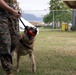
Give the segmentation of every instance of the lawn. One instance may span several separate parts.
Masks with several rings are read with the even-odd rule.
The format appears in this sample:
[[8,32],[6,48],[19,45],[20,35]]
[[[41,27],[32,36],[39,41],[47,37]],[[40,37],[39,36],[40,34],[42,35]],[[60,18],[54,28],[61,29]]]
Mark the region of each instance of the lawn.
[[[76,75],[76,32],[66,31],[68,32],[58,31],[53,31],[49,29],[40,29],[40,33],[36,36],[36,40],[34,44],[34,51],[37,67],[37,72],[34,74],[32,73],[31,68],[31,63],[29,58],[28,55],[23,57],[22,58],[20,62],[20,70],[21,70],[18,74],[15,70],[14,73],[15,71],[16,75]],[[16,65],[16,56],[14,56],[14,69]],[[0,75],[3,75],[3,71],[0,66]]]

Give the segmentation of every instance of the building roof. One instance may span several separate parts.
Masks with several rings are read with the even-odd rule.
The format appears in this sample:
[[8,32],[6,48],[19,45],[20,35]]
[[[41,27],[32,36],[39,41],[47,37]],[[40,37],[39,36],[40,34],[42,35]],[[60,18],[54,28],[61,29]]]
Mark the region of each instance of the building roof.
[[34,25],[35,26],[44,26],[46,25],[42,22],[38,22],[32,21],[30,23]]
[[62,1],[66,4],[71,8],[75,9],[76,7],[76,1],[74,0],[64,0]]

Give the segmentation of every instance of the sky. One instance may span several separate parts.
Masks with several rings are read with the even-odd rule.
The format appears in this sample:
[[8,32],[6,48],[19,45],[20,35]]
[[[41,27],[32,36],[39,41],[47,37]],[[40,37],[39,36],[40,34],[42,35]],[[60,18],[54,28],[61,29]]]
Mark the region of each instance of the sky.
[[19,3],[20,7],[24,10],[43,10],[48,8],[49,6],[49,1],[51,0],[17,0]]
[[[41,15],[39,16],[44,15],[49,12],[44,10],[48,10],[49,8],[49,4],[50,0],[17,0],[19,3],[20,8],[24,11],[29,13],[33,13],[37,15],[37,16]],[[43,12],[44,11],[46,12]]]

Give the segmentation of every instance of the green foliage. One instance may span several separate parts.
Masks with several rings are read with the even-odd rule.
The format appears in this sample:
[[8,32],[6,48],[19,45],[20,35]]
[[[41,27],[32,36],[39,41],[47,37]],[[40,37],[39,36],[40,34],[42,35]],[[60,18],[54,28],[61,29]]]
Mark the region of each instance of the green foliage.
[[46,23],[50,23],[50,22],[52,19],[52,15],[48,14],[46,16],[45,14],[43,21]]
[[[50,12],[49,12],[50,13],[44,16],[43,20],[45,23],[49,23],[53,21],[53,16],[54,16],[54,20],[56,23],[58,21],[62,22],[63,20],[64,22],[69,22],[69,21],[71,22],[72,21],[72,12],[71,11],[66,11],[66,10],[69,10],[69,8],[61,0],[50,0],[50,3],[49,4],[50,4],[49,10],[50,9]],[[61,11],[62,10],[62,11]],[[65,10],[65,11],[64,10]],[[53,15],[54,14],[54,15]]]
[[62,1],[63,0],[50,0],[50,10],[61,10],[70,9],[66,6],[65,5]]

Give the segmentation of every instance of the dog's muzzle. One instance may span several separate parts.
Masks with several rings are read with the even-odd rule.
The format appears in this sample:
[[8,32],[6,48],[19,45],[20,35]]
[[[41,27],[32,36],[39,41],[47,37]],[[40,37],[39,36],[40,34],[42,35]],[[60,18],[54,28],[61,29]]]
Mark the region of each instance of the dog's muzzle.
[[37,32],[37,28],[33,29],[27,29],[26,32],[27,36],[31,39],[32,39],[36,36]]
[[28,33],[29,35],[33,36],[37,35],[31,30],[29,30]]

